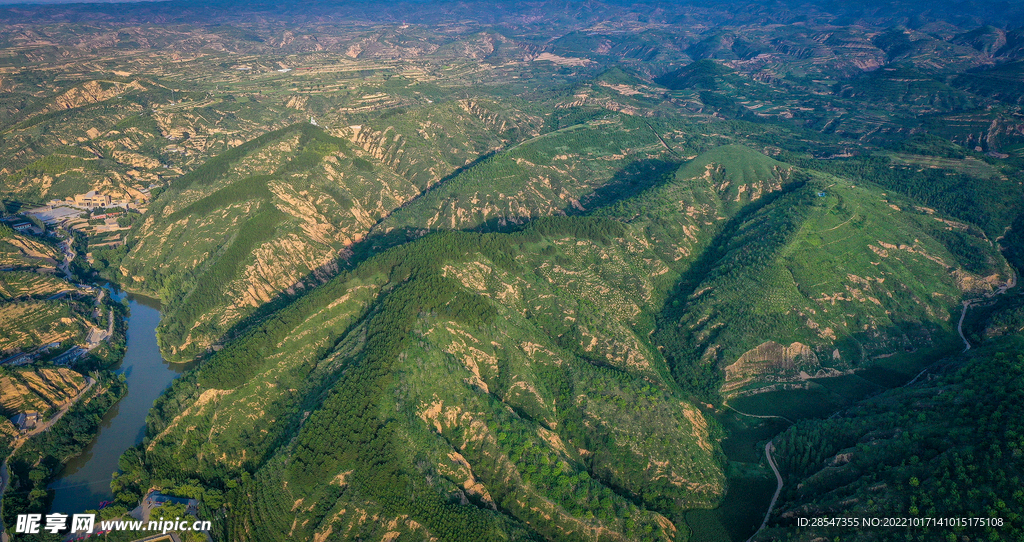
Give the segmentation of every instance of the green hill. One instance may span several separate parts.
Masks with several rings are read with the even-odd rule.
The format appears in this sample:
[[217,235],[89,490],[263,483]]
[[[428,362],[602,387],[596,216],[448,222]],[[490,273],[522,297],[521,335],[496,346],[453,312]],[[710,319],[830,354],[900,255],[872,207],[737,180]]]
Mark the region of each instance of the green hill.
[[1024,84],[1024,60],[1001,64],[990,68],[973,70],[957,76],[952,84],[974,94],[996,99],[1011,104],[1024,104],[1024,93],[1021,89]]
[[725,77],[734,73],[734,71],[723,65],[710,59],[701,59],[684,67],[660,76],[654,82],[672,90],[696,89],[701,90],[720,90],[723,86]]
[[[558,537],[597,532],[621,540],[673,538],[676,528],[658,513],[645,511],[637,503],[665,511],[714,505],[724,488],[708,420],[679,395],[642,330],[650,324],[651,302],[635,297],[638,290],[652,301],[653,283],[636,277],[658,276],[635,265],[664,267],[660,261],[636,262],[626,250],[641,248],[634,237],[624,246],[612,239],[626,232],[612,220],[561,219],[542,222],[520,234],[436,234],[388,252],[318,288],[209,360],[157,407],[144,457],[153,477],[236,475],[242,467],[257,474],[235,492],[233,522],[225,527],[233,538],[247,531],[260,538],[309,537],[327,532],[374,533],[379,523],[363,524],[364,513],[397,519],[394,528],[415,537]],[[199,457],[195,470],[181,471],[183,457]],[[600,273],[590,272],[592,261],[616,261]],[[293,507],[303,518],[292,531]]]
[[687,538],[683,511],[715,506],[724,494],[724,473],[716,443],[719,429],[691,401],[753,387],[800,377],[798,371],[849,370],[880,362],[901,369],[907,347],[935,347],[949,337],[949,315],[973,275],[957,269],[958,258],[933,237],[950,225],[929,214],[897,213],[879,190],[802,172],[746,148],[717,148],[681,167],[676,176],[590,216],[543,218],[513,233],[438,232],[379,254],[300,297],[231,342],[174,385],[152,412],[146,446],[129,452],[143,463],[118,480],[125,493],[189,478],[226,492],[235,513],[217,528],[230,539],[310,538],[341,532],[377,537],[384,525],[411,538],[575,538],[595,535],[620,540]]
[[840,97],[880,104],[883,107],[891,107],[895,104],[904,104],[920,108],[921,112],[938,111],[964,111],[979,106],[979,101],[968,94],[943,82],[940,77],[934,77],[907,63],[894,63],[883,67],[852,80],[836,92]]
[[[855,186],[841,179],[815,175],[756,210],[736,216],[680,284],[664,314],[663,343],[675,345],[677,371],[688,365],[725,368],[724,392],[731,394],[787,374],[786,381],[880,364],[908,372],[901,364],[905,353],[955,344],[954,312],[962,295],[994,290],[1007,277],[1008,267],[979,230],[923,212],[905,210],[876,188]],[[699,372],[692,376],[694,385],[703,381]]]
[[[514,123],[504,113],[491,111],[487,102],[449,101],[413,111],[396,110],[341,131],[347,138],[335,137],[306,122],[271,131],[224,151],[170,183],[141,224],[132,230],[125,249],[97,253],[108,273],[129,288],[162,298],[167,310],[160,329],[161,346],[175,359],[189,359],[224,339],[229,330],[265,304],[296,295],[336,274],[339,264],[376,224],[454,171],[530,127],[529,120]],[[435,144],[424,145],[424,136],[438,140]]]
[[[590,208],[590,202],[603,188],[607,190],[619,183],[649,183],[657,179],[630,179],[627,167],[638,160],[674,159],[655,130],[643,119],[593,108],[592,118],[537,136],[487,158],[458,173],[391,215],[375,228],[375,232],[409,229],[469,229],[484,225],[499,228],[554,214],[577,213]],[[653,172],[635,171],[633,176],[648,176]]]
[[54,272],[58,265],[58,261],[61,257],[60,252],[53,244],[34,236],[14,232],[4,223],[0,228],[0,268],[7,270],[18,271],[43,270],[47,272]]
[[346,142],[306,123],[275,131],[226,152],[172,183],[140,225],[133,229],[126,248],[104,256],[127,287],[161,297],[167,309],[160,330],[161,345],[174,357],[186,359],[204,350],[240,319],[285,292],[301,291],[322,281],[336,272],[338,257],[386,212],[417,193],[409,181],[373,166]]

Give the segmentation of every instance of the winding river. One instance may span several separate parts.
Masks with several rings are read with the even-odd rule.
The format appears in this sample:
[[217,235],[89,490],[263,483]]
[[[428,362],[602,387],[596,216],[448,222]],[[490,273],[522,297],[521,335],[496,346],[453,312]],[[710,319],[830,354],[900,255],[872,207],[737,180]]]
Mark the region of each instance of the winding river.
[[130,309],[125,357],[115,371],[126,376],[128,393],[107,412],[103,419],[97,436],[81,455],[68,462],[59,478],[48,486],[56,494],[50,510],[56,513],[71,514],[97,508],[102,501],[111,499],[110,483],[112,473],[118,470],[118,459],[126,449],[142,441],[145,431],[145,419],[154,402],[176,377],[187,369],[186,365],[168,363],[163,360],[158,349],[155,332],[160,319],[160,305],[158,300],[110,289],[111,296],[118,300],[128,298]]

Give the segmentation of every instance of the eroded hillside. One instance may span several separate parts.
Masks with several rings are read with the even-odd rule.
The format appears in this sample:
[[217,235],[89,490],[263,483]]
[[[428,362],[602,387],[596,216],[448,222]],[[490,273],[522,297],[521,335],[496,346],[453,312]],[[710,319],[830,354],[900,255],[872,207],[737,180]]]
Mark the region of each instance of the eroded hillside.
[[[136,483],[180,469],[186,458],[200,458],[189,476],[256,471],[254,479],[239,490],[243,510],[228,527],[231,537],[295,536],[325,537],[334,532],[375,534],[382,521],[413,537],[448,536],[451,521],[472,532],[553,538],[588,533],[623,539],[680,537],[683,521],[671,511],[714,506],[724,491],[724,474],[716,450],[716,424],[683,391],[700,394],[707,383],[722,383],[724,393],[812,374],[853,369],[867,362],[831,354],[865,330],[883,360],[910,344],[925,348],[949,334],[948,319],[969,276],[960,260],[927,234],[930,228],[970,237],[933,214],[909,215],[901,229],[918,240],[917,247],[867,224],[892,221],[893,204],[880,190],[857,188],[847,181],[813,175],[741,147],[725,147],[694,159],[667,181],[604,210],[601,217],[563,217],[534,221],[521,233],[437,233],[376,256],[312,291],[206,361],[158,405],[144,453],[151,472],[136,472]],[[705,296],[735,294],[736,312],[716,312],[717,328],[733,330],[752,346],[707,346],[721,357],[695,352],[701,362],[687,366],[686,333],[702,334],[710,315],[694,326],[680,326],[670,315],[697,313]],[[776,280],[754,280],[722,269],[760,270],[759,266],[729,266],[730,259],[744,255],[771,267],[783,256],[819,272],[818,288],[842,288],[843,295],[830,297]],[[865,256],[848,261],[881,276],[868,285],[864,269],[821,265],[782,249],[803,231],[806,237],[831,234]],[[936,338],[893,333],[882,343],[882,325],[849,331],[830,319],[835,298],[837,318],[867,323],[894,309],[919,328],[935,330]],[[748,310],[801,319],[801,311],[834,331],[801,322],[801,347],[792,346],[792,327],[741,328]],[[907,265],[930,278],[898,290],[867,291],[885,273],[905,273]],[[681,296],[677,289],[700,266],[700,295]],[[995,281],[1003,261],[993,252],[989,264]],[[753,251],[744,241],[747,235],[761,238]],[[894,251],[890,263],[872,249]],[[859,220],[853,235],[840,229]],[[476,509],[452,507],[454,503],[475,503]],[[722,331],[713,338],[738,342]],[[794,357],[789,366],[771,357]]]
[[43,413],[52,412],[66,405],[88,386],[83,375],[66,368],[55,369],[21,370],[9,370],[0,375],[0,411],[8,418],[20,412],[35,411]]

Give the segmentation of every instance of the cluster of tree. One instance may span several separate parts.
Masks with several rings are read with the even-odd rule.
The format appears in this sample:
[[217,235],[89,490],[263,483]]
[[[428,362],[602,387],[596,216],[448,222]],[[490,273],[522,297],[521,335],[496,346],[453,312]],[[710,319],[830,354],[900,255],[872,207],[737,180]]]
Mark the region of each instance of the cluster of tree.
[[242,159],[251,152],[281,139],[296,129],[306,130],[307,123],[293,125],[268,132],[222,153],[206,161],[200,166],[175,180],[171,187],[175,191],[183,191],[193,184],[209,185],[229,174],[234,163]]
[[[617,220],[593,217],[563,217],[538,220],[522,231],[510,234],[438,233],[376,255],[288,305],[203,362],[199,370],[176,381],[150,414],[150,435],[170,427],[171,420],[205,388],[228,389],[242,385],[266,368],[267,358],[301,323],[346,293],[350,284],[381,284],[375,302],[319,342],[313,360],[329,355],[355,322],[365,330],[365,346],[347,364],[329,393],[308,400],[317,408],[301,423],[295,406],[261,405],[263,418],[279,421],[250,434],[242,430],[227,446],[247,451],[242,469],[208,466],[185,470],[164,455],[135,453],[146,462],[144,471],[123,474],[126,499],[135,498],[143,486],[177,484],[182,476],[193,476],[204,485],[223,489],[241,517],[220,523],[225,532],[243,528],[246,520],[262,527],[282,522],[286,532],[292,519],[278,517],[293,505],[279,502],[281,480],[260,479],[270,475],[265,465],[282,444],[295,443],[280,468],[290,491],[314,504],[313,519],[327,517],[342,491],[380,504],[388,515],[408,514],[439,537],[455,539],[486,538],[509,528],[502,516],[481,508],[461,506],[409,463],[402,426],[379,409],[396,384],[394,364],[418,337],[414,331],[424,318],[440,318],[474,329],[492,329],[497,313],[486,297],[469,294],[459,282],[442,274],[442,266],[482,256],[500,268],[523,274],[515,258],[527,244],[541,244],[547,239],[573,237],[606,246],[625,235],[625,226]],[[556,389],[557,425],[581,445],[598,449],[616,447],[616,452],[595,454],[592,463],[568,465],[537,444],[537,422],[517,420],[496,402],[489,410],[488,427],[498,438],[497,448],[471,447],[464,450],[470,463],[485,465],[478,473],[496,502],[515,508],[517,517],[525,518],[535,506],[523,506],[542,495],[576,517],[615,524],[636,539],[657,538],[659,526],[641,506],[670,510],[693,503],[689,489],[643,478],[648,463],[633,450],[646,442],[639,436],[611,445],[608,431],[595,429],[575,397],[596,388],[616,397],[620,409],[632,413],[654,409],[660,401],[670,401],[637,376],[582,360],[572,361],[571,375],[554,368],[542,374],[538,384],[546,395]],[[535,321],[552,340],[563,332],[564,324],[540,311]],[[508,456],[523,478],[505,479],[494,466],[496,457]],[[279,385],[290,386],[292,377],[301,380],[314,369],[307,365],[277,379]],[[343,489],[324,482],[351,470]],[[618,484],[629,488],[626,500],[612,491]],[[525,416],[536,410],[519,403]],[[522,483],[538,492],[522,492]],[[587,471],[601,472],[599,481]],[[458,433],[445,437],[459,441]],[[635,394],[648,399],[634,401]]]
[[258,175],[244,178],[215,191],[209,195],[168,215],[167,220],[172,222],[191,216],[202,217],[216,211],[220,211],[234,203],[249,201],[262,201],[269,200],[272,195],[269,189],[269,183],[273,180],[273,176]]
[[91,171],[98,171],[102,168],[98,160],[87,160],[80,157],[60,154],[50,154],[31,163],[8,177],[8,182],[16,183],[26,178],[61,175],[77,169],[83,169]]
[[[237,277],[248,262],[253,250],[261,243],[272,238],[279,223],[285,218],[284,214],[275,207],[267,205],[245,222],[227,247],[198,277],[192,290],[186,295],[176,311],[165,316],[158,337],[163,347],[172,344],[181,344],[186,335],[193,330],[193,324],[206,312],[222,300],[225,293],[225,287]],[[203,328],[200,332],[210,330]]]
[[[741,317],[751,301],[741,292],[769,291],[771,277],[767,272],[774,263],[779,250],[785,247],[799,228],[814,202],[815,195],[821,188],[817,183],[798,182],[787,185],[786,190],[765,197],[728,221],[698,260],[694,262],[670,294],[653,337],[657,344],[662,345],[674,377],[683,389],[706,401],[717,401],[719,389],[725,380],[718,359],[736,359],[742,352],[757,345],[750,342],[773,336],[778,329],[794,327],[794,316],[782,313],[758,314],[756,318]],[[722,351],[711,357],[706,356],[706,350],[713,342],[722,344]],[[730,331],[727,335],[715,330],[720,322],[729,322]],[[697,291],[711,290],[715,298],[694,297]]]

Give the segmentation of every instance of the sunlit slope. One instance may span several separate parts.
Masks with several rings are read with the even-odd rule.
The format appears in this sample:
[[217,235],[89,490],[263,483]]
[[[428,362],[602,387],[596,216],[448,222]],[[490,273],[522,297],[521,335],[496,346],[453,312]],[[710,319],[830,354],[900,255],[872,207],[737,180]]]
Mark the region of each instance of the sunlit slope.
[[[1001,278],[977,279],[1002,260],[977,260],[975,272],[956,271],[969,263],[944,247],[959,242],[983,255],[987,243],[924,211],[898,213],[877,188],[856,187],[840,179],[813,176],[744,147],[727,145],[695,158],[662,182],[591,217],[542,218],[515,233],[440,232],[387,251],[309,291],[212,355],[161,399],[149,420],[149,434],[137,467],[120,480],[127,491],[141,492],[156,479],[200,479],[228,492],[235,512],[223,532],[231,539],[311,538],[330,535],[377,537],[390,531],[425,538],[686,539],[682,511],[715,505],[724,491],[724,476],[716,456],[716,431],[686,392],[716,399],[726,373],[726,393],[833,367],[843,370],[879,358],[899,360],[907,349],[935,345],[950,335],[950,313],[960,302],[961,286],[982,289]],[[795,353],[789,364],[774,363],[778,350]]]
[[0,269],[15,271],[32,271],[55,272],[61,257],[59,250],[51,244],[41,241],[33,236],[15,232],[3,224],[0,228]]
[[[724,148],[701,158],[676,178],[610,208],[603,218],[566,217],[541,220],[514,234],[439,233],[379,255],[307,294],[209,359],[158,405],[144,459],[153,477],[235,476],[243,469],[259,473],[238,495],[240,509],[229,536],[253,538],[289,535],[300,538],[335,533],[380,534],[381,525],[417,536],[493,537],[495,532],[560,539],[596,536],[621,540],[686,538],[681,510],[713,505],[724,491],[722,473],[715,457],[715,428],[678,391],[659,349],[648,340],[666,293],[705,246],[742,193],[755,201],[789,183],[792,169],[748,149]],[[643,513],[635,502],[658,511]]]
[[[680,284],[666,307],[656,340],[662,341],[682,384],[712,396],[717,391],[730,395],[778,381],[798,381],[810,375],[825,375],[878,364],[899,369],[906,354],[954,341],[960,300],[965,294],[991,291],[1006,280],[1008,267],[981,231],[889,197],[878,188],[854,185],[838,178],[813,175],[761,207],[748,207],[728,224]],[[706,377],[711,373],[725,378],[719,391]]]
[[667,512],[714,504],[724,489],[711,429],[701,413],[679,396],[656,349],[646,340],[667,266],[632,229],[612,220],[564,219],[541,223],[520,234],[438,234],[386,253],[322,286],[207,361],[198,374],[177,386],[150,425],[156,437],[146,448],[146,460],[157,476],[171,475],[186,464],[197,465],[196,476],[257,469],[255,480],[240,488],[230,535],[247,539],[306,538],[329,532],[375,532],[381,523],[365,519],[378,513],[400,531],[448,538],[540,535],[561,540],[594,535],[620,540],[681,538],[668,518],[638,509],[634,500]]
[[98,189],[106,193],[141,195],[138,190],[152,184],[162,185],[165,178],[174,177],[215,155],[272,127],[290,124],[297,113],[279,104],[240,102],[229,96],[214,99],[199,90],[174,90],[157,79],[116,77],[108,80],[63,81],[48,83],[25,72],[11,77],[8,117],[0,119],[0,151],[6,159],[0,173],[7,194],[22,199],[41,202]]
[[0,271],[0,358],[5,358],[20,351],[31,351],[54,342],[82,343],[90,329],[96,328],[96,323],[88,315],[92,312],[91,302],[59,298],[60,294],[82,293],[76,286],[51,274],[22,271]]
[[[0,226],[0,272],[0,357],[5,358],[21,350],[29,351],[52,342],[83,340],[93,323],[79,312],[84,313],[78,303],[53,298],[63,292],[75,292],[78,288],[56,275],[56,268],[60,257],[58,248],[33,236],[17,233],[4,226]],[[71,302],[75,304],[75,311],[70,307]]]
[[269,133],[206,162],[203,166],[174,182],[128,239],[130,250],[123,258],[111,257],[127,288],[159,295],[168,306],[160,331],[161,344],[172,355],[189,357],[203,350],[251,310],[280,296],[315,284],[334,274],[337,256],[384,214],[418,191],[406,180],[374,165],[352,150],[349,144],[309,125],[299,125]]
[[52,368],[38,369],[19,368],[6,371],[0,378],[0,412],[6,419],[20,412],[37,411],[46,415],[51,414],[75,398],[87,385],[84,377],[79,373],[66,368]]
[[338,257],[345,257],[351,245],[362,240],[370,229],[396,209],[471,160],[509,142],[530,125],[531,119],[492,113],[484,103],[455,101],[377,118],[373,122],[337,130],[338,138],[306,122],[269,132],[215,156],[172,183],[128,239],[129,254],[100,255],[118,272],[127,287],[157,295],[169,305],[161,331],[162,346],[174,357],[190,357],[205,350],[252,310],[283,295],[290,296],[335,274]]
[[627,166],[640,159],[653,160],[674,158],[654,130],[644,119],[594,108],[578,112],[591,118],[535,137],[489,157],[456,175],[388,217],[374,230],[381,233],[405,229],[469,229],[486,224],[497,227],[523,223],[535,217],[583,211],[589,208],[591,199],[599,197],[601,188],[612,189],[618,183],[630,182]]

